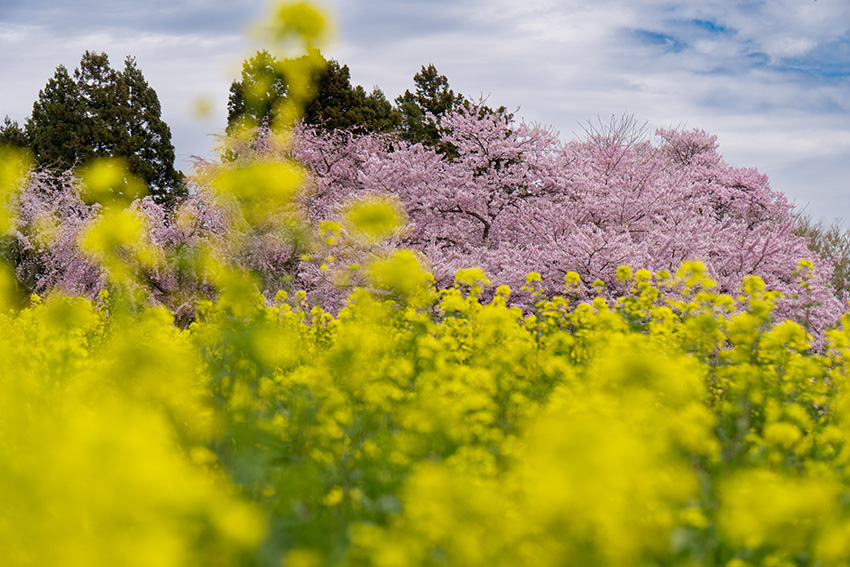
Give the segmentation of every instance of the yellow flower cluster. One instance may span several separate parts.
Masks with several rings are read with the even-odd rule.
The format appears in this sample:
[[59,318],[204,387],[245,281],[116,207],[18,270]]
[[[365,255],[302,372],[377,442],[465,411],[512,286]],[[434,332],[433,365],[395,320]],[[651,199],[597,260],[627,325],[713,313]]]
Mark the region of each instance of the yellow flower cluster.
[[215,416],[191,342],[174,329],[171,314],[153,309],[133,318],[96,309],[86,300],[55,297],[14,315],[0,315],[0,511],[0,564],[9,566],[54,565],[80,566],[107,565],[149,566],[232,565],[258,544],[264,533],[264,522],[258,507],[238,497],[226,474],[214,465],[216,458],[207,447],[216,430]]
[[[487,277],[477,269],[459,271],[454,288],[434,291],[424,279],[417,293],[388,297],[357,290],[336,318],[297,295],[235,315],[225,300],[205,306],[200,319],[184,332],[173,327],[171,313],[157,308],[130,315],[113,304],[98,308],[83,300],[56,297],[2,318],[2,420],[0,424],[0,482],[5,504],[0,536],[3,564],[279,565],[564,565],[844,565],[850,562],[848,488],[850,399],[844,391],[850,356],[850,334],[842,328],[830,332],[830,348],[821,355],[809,350],[809,336],[795,323],[774,324],[770,316],[771,294],[754,278],[738,298],[717,296],[699,264],[686,264],[677,275],[622,271],[629,293],[616,302],[573,303],[566,295],[540,302],[533,314],[507,306],[507,287],[486,303],[479,298]],[[667,300],[668,290],[687,286],[686,300]],[[410,260],[411,276],[422,273]]]
[[[718,294],[703,264],[688,261],[675,275],[621,267],[616,278],[626,291],[619,299],[576,303],[579,275],[566,273],[563,295],[547,299],[539,293],[540,274],[530,274],[523,289],[538,301],[531,313],[509,306],[510,288],[500,285],[491,300],[481,298],[489,281],[480,268],[460,270],[452,288],[437,290],[416,255],[402,249],[358,265],[369,286],[354,289],[338,316],[281,291],[272,304],[259,296],[249,274],[212,249],[199,251],[200,272],[218,299],[199,303],[196,320],[185,331],[174,326],[174,314],[120,293],[138,284],[133,266],[156,267],[141,220],[123,206],[137,188],[114,164],[104,162],[88,172],[87,192],[104,207],[103,216],[83,233],[80,245],[107,270],[117,292],[92,301],[55,295],[15,311],[14,276],[0,271],[0,566],[376,566],[649,566],[850,566],[850,315],[827,334],[825,349],[814,351],[805,328],[771,318],[778,297],[756,276],[746,278],[739,297]],[[233,204],[233,225],[246,233],[304,228],[293,208],[304,172],[290,163],[258,160],[226,164],[211,174],[218,198]],[[345,238],[369,245],[397,234],[402,215],[394,201],[370,198],[348,204],[341,223],[324,223],[317,232],[329,244]],[[309,49],[321,37],[322,17],[303,2],[280,6],[283,22],[269,32],[286,46],[300,38]],[[22,156],[0,156],[0,232],[12,227],[15,192],[28,168]],[[300,69],[290,87],[303,99],[309,91],[308,70]],[[801,262],[796,275],[805,281],[813,266]],[[296,106],[280,112],[295,119]]]
[[[620,267],[617,280],[626,292],[617,300],[575,301],[578,275],[566,273],[563,295],[547,299],[539,292],[540,275],[530,274],[523,289],[538,300],[530,313],[508,305],[512,290],[500,285],[491,299],[482,299],[489,278],[478,268],[457,271],[454,287],[438,290],[415,254],[401,249],[363,265],[364,288],[355,288],[338,316],[308,302],[306,294],[279,293],[271,305],[258,295],[248,275],[211,253],[203,268],[219,291],[216,301],[200,302],[196,321],[184,331],[175,327],[172,312],[104,292],[96,302],[54,295],[0,317],[0,565],[460,565],[850,565],[850,442],[850,396],[845,392],[850,362],[850,317],[826,336],[826,349],[814,351],[805,328],[771,318],[778,297],[757,276],[746,279],[738,297],[717,294],[703,264],[688,262],[674,275]],[[109,221],[94,225],[81,240],[120,282],[124,265],[143,262],[144,232],[127,210],[116,206]],[[347,209],[347,227],[324,225],[327,239],[361,231],[366,239],[386,237],[398,223],[392,203],[364,200]]]
[[[775,297],[757,277],[748,280],[739,299],[712,293],[713,283],[699,263],[687,263],[676,276],[620,269],[621,281],[629,286],[629,294],[612,304],[603,300],[574,305],[567,299],[573,278],[566,276],[566,295],[538,303],[536,313],[525,316],[504,304],[505,289],[487,306],[477,302],[473,271],[459,272],[455,289],[441,291],[435,307],[444,315],[420,340],[438,374],[420,373],[411,379],[411,391],[393,400],[396,415],[409,406],[416,416],[395,433],[396,441],[417,434],[447,439],[442,451],[408,456],[409,474],[400,491],[401,511],[385,522],[357,522],[351,528],[347,561],[359,565],[664,565],[846,565],[850,557],[844,536],[848,533],[846,419],[847,331],[831,331],[832,346],[823,356],[812,353],[807,333],[795,322],[774,323],[770,316]],[[686,300],[664,299],[671,288],[679,288]],[[421,346],[404,358],[417,360]]]

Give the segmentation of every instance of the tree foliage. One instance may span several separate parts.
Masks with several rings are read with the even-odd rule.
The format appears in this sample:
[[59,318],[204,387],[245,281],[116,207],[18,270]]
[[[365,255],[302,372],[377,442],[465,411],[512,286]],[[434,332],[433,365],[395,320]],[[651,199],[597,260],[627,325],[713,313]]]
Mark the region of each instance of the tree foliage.
[[[571,289],[581,299],[602,293],[612,298],[623,292],[617,268],[624,264],[672,273],[684,260],[701,259],[723,293],[734,293],[748,274],[757,274],[786,297],[778,303],[777,314],[797,320],[815,332],[825,329],[840,314],[831,261],[809,251],[809,240],[796,233],[790,204],[755,170],[729,167],[716,152],[716,139],[700,131],[658,131],[656,144],[612,130],[610,135],[589,135],[586,140],[564,143],[551,131],[536,125],[515,124],[505,112],[483,112],[470,105],[443,116],[442,141],[457,149],[453,158],[432,147],[407,143],[391,135],[300,127],[294,145],[280,148],[270,132],[238,151],[239,158],[226,166],[245,176],[282,156],[294,157],[307,166],[311,181],[291,201],[288,215],[309,220],[313,231],[241,228],[225,199],[215,198],[208,181],[220,165],[200,164],[195,196],[170,214],[149,200],[135,205],[165,263],[135,268],[152,297],[174,307],[186,303],[173,295],[179,288],[210,289],[203,279],[191,280],[178,268],[207,243],[215,242],[226,256],[261,275],[263,291],[305,289],[328,306],[341,306],[352,287],[366,284],[356,267],[406,245],[420,251],[428,261],[438,284],[447,285],[458,269],[477,264],[495,281],[521,289],[529,272],[538,272],[540,292],[549,296],[562,290],[566,273],[576,272],[582,282]],[[18,249],[38,252],[27,261],[17,262],[21,278],[39,293],[58,286],[95,295],[107,282],[81,252],[74,253],[79,230],[95,212],[76,204],[79,221],[56,221],[52,241],[39,232],[46,219],[63,219],[66,213],[52,210],[59,203],[78,199],[78,185],[71,178],[63,184],[63,199],[43,198],[46,181],[35,176],[24,194]],[[347,204],[388,194],[397,200],[407,220],[405,229],[376,246],[345,227]],[[519,305],[532,305],[521,293],[512,299]],[[40,239],[53,244],[39,247],[32,244]]]
[[262,123],[272,123],[274,104],[279,98],[286,96],[287,85],[285,78],[275,67],[275,60],[266,50],[258,52],[252,57],[244,62],[240,80],[235,80],[231,83],[228,105],[227,130],[231,131],[241,124],[247,127],[256,127]]
[[141,178],[148,186],[150,194],[156,202],[163,203],[185,194],[182,174],[174,169],[175,152],[170,140],[170,129],[161,118],[161,106],[155,90],[151,88],[138,67],[134,58],[128,56],[125,60],[119,83],[122,88],[122,97],[120,121],[124,128],[122,134],[118,136],[116,151],[113,155],[127,158],[127,168],[133,174]]
[[20,126],[17,122],[6,115],[2,125],[0,125],[0,146],[9,146],[19,148],[29,148],[30,142],[26,130]]
[[309,53],[299,58],[278,60],[266,51],[260,51],[244,62],[240,79],[232,82],[228,104],[228,131],[232,132],[239,126],[251,128],[265,123],[272,124],[279,120],[282,104],[289,96],[291,78],[303,61],[309,57],[320,57],[320,64],[313,69],[308,93],[304,101],[302,118],[305,122],[328,130],[343,129],[353,129],[369,131],[387,131],[396,127],[400,117],[378,87],[368,94],[361,86],[351,87],[349,67],[334,60],[327,60],[317,52]]
[[850,232],[837,221],[828,226],[821,222],[816,222],[810,217],[806,215],[797,215],[794,233],[807,239],[809,248],[821,257],[832,261],[834,268],[831,280],[832,287],[838,298],[846,302],[848,292],[850,292]]
[[[409,143],[391,135],[301,126],[286,147],[267,128],[234,152],[237,158],[224,164],[199,163],[196,195],[171,214],[157,208],[149,200],[134,207],[143,217],[161,258],[174,258],[155,268],[136,266],[152,296],[170,302],[168,290],[178,290],[177,256],[215,241],[224,255],[261,275],[261,288],[271,296],[278,289],[304,289],[329,308],[341,306],[353,287],[367,284],[358,268],[401,247],[411,247],[427,259],[438,285],[449,285],[457,270],[476,264],[494,281],[519,290],[530,272],[539,273],[538,291],[546,297],[561,292],[567,273],[576,273],[581,281],[571,284],[571,293],[584,300],[600,294],[613,299],[624,292],[618,268],[625,265],[672,273],[686,260],[703,260],[720,293],[735,294],[745,277],[755,273],[784,295],[775,313],[796,320],[818,335],[843,312],[834,287],[832,261],[808,249],[809,239],[796,233],[792,208],[783,195],[771,190],[766,177],[755,170],[728,166],[719,155],[715,138],[701,131],[658,131],[655,143],[620,128],[564,144],[552,130],[535,125],[515,124],[507,113],[467,105],[441,118],[442,142],[456,148],[454,158],[426,145]],[[305,164],[309,182],[296,192],[282,198],[284,227],[301,217],[312,230],[277,229],[237,220],[227,199],[209,183],[223,172],[250,185],[266,183],[251,180],[283,157]],[[375,243],[346,224],[347,207],[358,201],[388,198],[399,205],[404,228]],[[33,288],[43,291],[57,285],[80,289],[71,271],[46,274]],[[47,247],[45,265],[60,265],[73,256],[68,250]],[[104,285],[103,276],[83,270],[89,280],[81,287],[93,294]],[[511,301],[530,309],[534,302],[529,295],[517,294]],[[36,184],[24,192],[25,201],[40,194]],[[278,206],[255,204],[264,215]],[[199,281],[189,286],[199,290],[206,285]],[[65,187],[70,196],[76,191],[72,183]]]
[[[351,87],[349,67],[334,60],[325,60],[317,52],[294,59],[277,60],[264,50],[244,62],[240,79],[232,83],[228,105],[228,133],[237,132],[237,126],[250,129],[277,122],[281,107],[288,97],[287,73],[297,72],[300,62],[308,57],[320,56],[321,64],[314,68],[310,92],[305,101],[302,118],[304,123],[330,132],[343,129],[363,133],[376,132],[393,133],[410,143],[419,143],[437,148],[440,152],[455,157],[455,148],[441,140],[442,135],[440,121],[443,116],[464,106],[474,106],[463,95],[454,93],[446,76],[439,73],[434,65],[423,66],[414,76],[415,92],[407,90],[392,103],[377,86],[369,93],[361,85]],[[509,115],[503,106],[494,110],[482,104],[477,104],[476,111]]]
[[26,123],[26,130],[31,140],[31,146],[36,160],[39,165],[60,171],[67,171],[80,163],[80,152],[85,151],[86,119],[86,110],[77,84],[64,66],[60,65],[39,95],[33,106],[32,113]]
[[59,171],[80,167],[98,158],[111,157],[125,159],[128,170],[146,183],[152,196],[157,202],[166,203],[185,194],[182,174],[173,167],[175,157],[169,128],[161,118],[161,106],[155,90],[149,85],[132,57],[126,58],[123,71],[111,68],[107,54],[86,51],[72,77],[61,64],[35,101],[32,113],[26,124],[26,135],[39,166]]
[[414,76],[415,92],[406,91],[394,100],[402,117],[400,132],[402,138],[412,143],[420,143],[439,148],[444,152],[453,153],[453,149],[442,144],[439,126],[441,117],[460,108],[466,100],[460,93],[456,94],[450,89],[447,77],[439,73],[433,63],[421,68]]
[[[831,285],[832,263],[807,249],[807,239],[795,234],[792,207],[782,194],[772,191],[765,176],[752,169],[730,167],[717,152],[716,139],[701,131],[658,131],[656,144],[614,131],[563,144],[554,132],[536,125],[514,124],[505,112],[482,112],[468,105],[441,119],[441,142],[456,148],[456,157],[443,155],[433,147],[395,142],[392,152],[385,151],[387,141],[336,137],[308,129],[296,155],[315,171],[322,202],[339,202],[359,193],[389,192],[400,198],[411,221],[401,243],[424,252],[440,285],[450,282],[456,270],[471,265],[481,266],[492,280],[518,289],[529,272],[540,272],[542,289],[547,295],[561,290],[566,272],[577,272],[582,280],[579,296],[588,297],[598,292],[597,280],[612,296],[621,292],[616,269],[624,264],[671,272],[686,260],[703,260],[723,293],[735,293],[745,276],[756,273],[785,295],[777,311],[813,327],[823,329],[843,311]],[[811,268],[799,268],[799,261],[811,261]]]

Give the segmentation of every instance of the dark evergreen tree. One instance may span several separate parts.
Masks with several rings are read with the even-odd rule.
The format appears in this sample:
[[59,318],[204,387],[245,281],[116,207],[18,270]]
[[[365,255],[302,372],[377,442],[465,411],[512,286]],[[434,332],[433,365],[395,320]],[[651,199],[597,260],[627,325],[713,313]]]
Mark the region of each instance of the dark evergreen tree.
[[356,119],[356,114],[360,101],[350,83],[350,72],[347,65],[340,65],[336,60],[330,60],[315,79],[315,93],[311,100],[305,105],[304,120],[310,124],[323,125],[329,129],[342,128],[349,128],[357,124]]
[[25,130],[18,125],[17,121],[13,121],[8,115],[5,115],[3,124],[0,127],[0,146],[9,146],[21,148],[30,148],[30,141]]
[[442,147],[440,141],[439,118],[449,112],[459,109],[466,99],[460,93],[456,94],[449,88],[449,82],[445,75],[439,74],[433,63],[421,68],[414,77],[415,93],[406,90],[404,94],[396,98],[396,103],[401,115],[401,133],[402,137],[412,142],[418,142],[439,148],[445,152],[451,153],[448,148]]
[[[395,129],[400,122],[400,116],[378,88],[368,93],[361,86],[351,87],[349,67],[334,60],[326,61],[315,72],[313,78],[313,91],[304,105],[302,118],[305,122],[328,130],[341,129],[372,131],[387,131]],[[276,109],[289,94],[289,90],[285,71],[288,64],[297,63],[297,60],[278,61],[265,50],[244,62],[240,80],[232,82],[228,106],[228,131],[232,131],[238,125],[252,127],[267,122],[271,124],[277,120]]]
[[86,129],[86,111],[77,86],[64,66],[60,65],[39,95],[33,106],[33,111],[26,123],[26,131],[36,162],[41,166],[63,171],[68,170],[79,164],[80,150],[84,145],[84,136]]
[[372,93],[366,93],[362,86],[352,87],[350,80],[350,71],[347,65],[342,65],[331,59],[316,79],[316,95],[306,106],[304,119],[307,123],[321,126],[329,130],[338,129],[348,129],[370,131],[388,131],[394,129],[400,122],[400,115],[394,110],[380,90],[375,88]]
[[124,118],[125,113],[123,91],[119,73],[111,67],[106,53],[98,54],[86,51],[81,60],[79,68],[75,70],[74,77],[84,111],[82,134],[82,144],[78,151],[78,156],[83,163],[94,157],[115,156],[125,127]]
[[128,56],[125,61],[125,67],[119,78],[123,104],[119,107],[123,112],[122,120],[123,126],[119,133],[115,150],[116,154],[125,157],[130,171],[147,182],[150,194],[159,202],[165,202],[183,194],[183,175],[174,168],[175,151],[170,141],[171,137],[170,128],[161,118],[161,106],[156,92],[146,81],[134,58]]
[[265,122],[270,122],[274,120],[273,112],[277,102],[287,94],[287,82],[283,72],[276,59],[267,51],[263,50],[258,52],[251,58],[243,62],[243,66],[240,80],[234,80],[231,85],[228,103],[228,133],[238,126],[255,127]]
[[358,118],[359,123],[366,124],[371,126],[371,130],[381,132],[388,132],[398,130],[401,124],[402,115],[392,104],[386,97],[379,87],[374,87],[371,93],[367,93],[364,88],[359,85],[354,88],[356,94],[360,101],[358,105],[358,111],[362,115]]
[[165,203],[185,194],[182,174],[174,168],[174,150],[169,127],[161,120],[161,107],[155,91],[149,86],[132,57],[126,58],[124,71],[120,72],[110,66],[107,54],[86,51],[72,78],[65,67],[60,65],[33,106],[33,112],[25,127],[36,161],[40,166],[64,171],[83,165],[97,157],[118,157],[126,159],[129,170],[147,184],[151,195],[158,203]]

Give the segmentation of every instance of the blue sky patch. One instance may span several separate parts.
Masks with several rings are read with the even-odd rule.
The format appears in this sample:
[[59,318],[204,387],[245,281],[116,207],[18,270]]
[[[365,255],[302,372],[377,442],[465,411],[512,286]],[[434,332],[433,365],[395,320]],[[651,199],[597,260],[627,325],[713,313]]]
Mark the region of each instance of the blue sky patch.
[[644,45],[663,47],[665,50],[676,53],[682,51],[687,48],[687,44],[668,34],[646,30],[638,29],[631,32],[632,36],[640,43]]
[[697,19],[693,19],[685,23],[711,34],[722,35],[729,35],[735,32],[730,29],[713,21]]

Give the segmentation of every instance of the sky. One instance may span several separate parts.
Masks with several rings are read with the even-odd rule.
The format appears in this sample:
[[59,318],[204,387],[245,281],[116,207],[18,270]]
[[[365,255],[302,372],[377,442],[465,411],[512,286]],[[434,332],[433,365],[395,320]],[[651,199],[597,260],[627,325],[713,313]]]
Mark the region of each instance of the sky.
[[[506,106],[517,118],[555,127],[564,140],[582,138],[586,127],[629,114],[651,134],[658,128],[699,128],[717,136],[721,153],[730,165],[757,168],[802,212],[828,223],[837,220],[850,229],[850,2],[844,0],[515,0],[327,0],[322,3],[336,31],[323,52],[349,67],[353,84],[381,88],[391,100],[413,86],[413,76],[423,65],[434,64],[455,90],[472,99],[486,98],[489,106]],[[125,56],[132,56],[161,101],[163,119],[169,124],[180,170],[191,172],[191,155],[213,158],[216,141],[225,126],[228,89],[245,59],[261,46],[251,39],[250,29],[273,12],[266,0],[0,0],[0,112],[23,124],[41,90],[60,63],[76,69],[84,51],[107,52],[113,67],[122,68]]]

